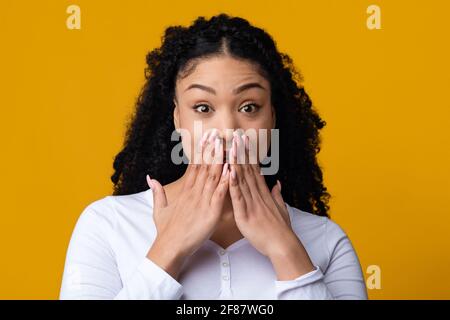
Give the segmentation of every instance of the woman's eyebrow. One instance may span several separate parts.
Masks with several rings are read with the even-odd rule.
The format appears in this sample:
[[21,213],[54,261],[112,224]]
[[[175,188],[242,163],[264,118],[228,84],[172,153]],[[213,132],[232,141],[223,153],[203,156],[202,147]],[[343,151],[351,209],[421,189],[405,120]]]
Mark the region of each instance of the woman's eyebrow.
[[[263,90],[266,90],[261,84],[255,82],[249,83],[240,86],[232,90],[234,94],[238,94],[245,90],[252,88],[259,88]],[[216,91],[212,88],[204,85],[198,84],[192,84],[189,86],[184,91],[190,90],[188,89],[196,88],[204,90],[215,95],[216,95]]]

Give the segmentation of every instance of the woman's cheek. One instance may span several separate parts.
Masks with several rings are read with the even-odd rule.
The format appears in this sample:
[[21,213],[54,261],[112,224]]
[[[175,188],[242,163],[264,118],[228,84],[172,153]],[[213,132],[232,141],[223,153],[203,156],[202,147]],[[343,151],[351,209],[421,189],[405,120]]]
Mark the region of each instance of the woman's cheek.
[[187,134],[182,134],[182,136],[181,141],[184,155],[188,158],[191,163],[191,155],[194,154],[194,145],[193,136],[190,134],[189,134],[185,133]]

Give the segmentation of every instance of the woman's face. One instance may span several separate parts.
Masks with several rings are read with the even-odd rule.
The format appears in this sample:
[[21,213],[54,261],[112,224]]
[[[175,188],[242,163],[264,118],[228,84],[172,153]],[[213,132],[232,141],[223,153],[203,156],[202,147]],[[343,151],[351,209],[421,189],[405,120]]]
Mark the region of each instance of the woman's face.
[[[251,63],[235,59],[228,56],[222,56],[200,60],[188,76],[177,80],[175,91],[175,102],[174,116],[175,128],[185,132],[187,136],[182,133],[183,150],[192,163],[191,155],[205,132],[209,132],[217,128],[217,134],[224,144],[224,149],[229,150],[233,136],[233,131],[239,129],[239,134],[246,133],[250,137],[251,149],[256,150],[267,149],[270,143],[270,129],[275,128],[275,114],[271,102],[271,89],[268,80],[263,77]],[[266,138],[259,136],[259,132],[266,131]],[[254,131],[257,135],[251,136]],[[258,160],[262,159],[259,154]]]

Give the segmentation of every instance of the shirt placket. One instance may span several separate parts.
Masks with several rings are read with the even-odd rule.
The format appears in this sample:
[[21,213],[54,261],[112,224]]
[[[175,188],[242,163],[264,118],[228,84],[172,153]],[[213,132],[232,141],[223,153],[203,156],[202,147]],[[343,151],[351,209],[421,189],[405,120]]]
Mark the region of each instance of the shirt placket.
[[219,249],[218,254],[219,252],[220,261],[221,279],[221,297],[230,297],[232,296],[231,287],[231,280],[230,265],[229,254],[226,250],[222,249]]

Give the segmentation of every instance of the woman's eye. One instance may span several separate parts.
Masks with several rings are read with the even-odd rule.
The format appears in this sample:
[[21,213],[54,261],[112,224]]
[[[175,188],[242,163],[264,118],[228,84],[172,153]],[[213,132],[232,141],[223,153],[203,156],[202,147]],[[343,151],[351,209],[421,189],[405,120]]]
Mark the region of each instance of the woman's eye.
[[210,108],[208,105],[204,104],[200,104],[193,107],[193,108],[196,112],[203,113],[208,113],[208,112]]
[[252,104],[248,104],[242,107],[240,110],[244,110],[244,113],[248,113],[255,112],[259,109],[259,106],[257,104],[251,103]]

